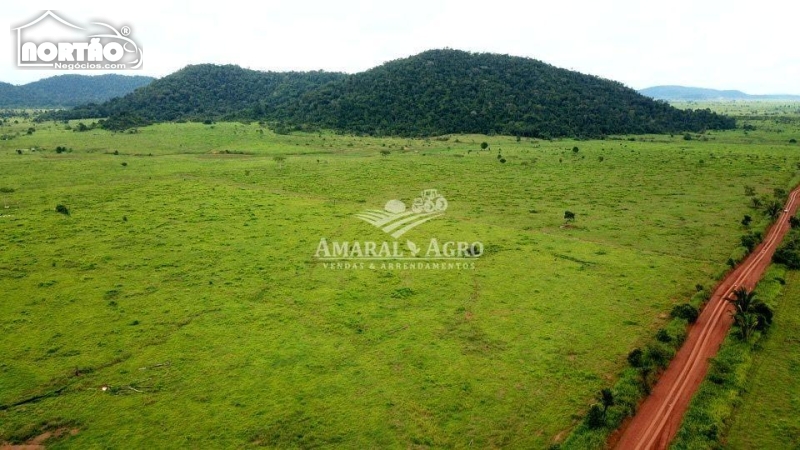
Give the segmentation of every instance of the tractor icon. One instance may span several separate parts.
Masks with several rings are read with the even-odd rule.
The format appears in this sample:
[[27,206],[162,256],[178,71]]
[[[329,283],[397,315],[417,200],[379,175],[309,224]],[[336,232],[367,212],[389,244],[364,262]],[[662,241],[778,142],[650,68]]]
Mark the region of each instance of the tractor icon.
[[415,213],[425,213],[442,212],[446,210],[448,206],[447,200],[435,189],[426,189],[421,192],[421,196],[414,199],[411,209]]

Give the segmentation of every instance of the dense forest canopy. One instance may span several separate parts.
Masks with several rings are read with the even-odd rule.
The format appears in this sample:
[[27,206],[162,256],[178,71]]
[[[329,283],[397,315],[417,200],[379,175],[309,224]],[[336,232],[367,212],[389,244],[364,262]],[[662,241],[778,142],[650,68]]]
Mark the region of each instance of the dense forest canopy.
[[617,82],[558,68],[533,59],[486,53],[473,53],[448,49],[428,51],[408,58],[392,61],[370,70],[352,75],[322,72],[260,72],[229,65],[202,65],[190,66],[119,99],[48,115],[43,119],[110,118],[104,126],[116,129],[142,125],[156,121],[224,119],[271,120],[295,126],[312,126],[357,133],[381,135],[421,136],[457,133],[493,133],[539,137],[577,136],[592,137],[614,134],[668,133],[733,128],[733,119],[704,110],[679,110],[664,102],[651,99]]

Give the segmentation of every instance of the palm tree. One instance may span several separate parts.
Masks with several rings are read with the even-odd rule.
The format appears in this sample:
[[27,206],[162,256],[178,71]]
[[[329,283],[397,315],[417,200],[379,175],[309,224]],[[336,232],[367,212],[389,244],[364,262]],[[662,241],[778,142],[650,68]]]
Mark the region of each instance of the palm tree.
[[774,200],[768,204],[766,208],[766,212],[769,217],[773,219],[777,218],[782,210],[782,205],[778,201]]
[[739,328],[741,339],[746,340],[751,336],[753,331],[765,329],[772,322],[772,311],[766,304],[759,300],[754,292],[750,291],[743,287],[741,287],[734,291],[734,297],[726,300],[733,304],[735,308],[733,314],[734,320]]

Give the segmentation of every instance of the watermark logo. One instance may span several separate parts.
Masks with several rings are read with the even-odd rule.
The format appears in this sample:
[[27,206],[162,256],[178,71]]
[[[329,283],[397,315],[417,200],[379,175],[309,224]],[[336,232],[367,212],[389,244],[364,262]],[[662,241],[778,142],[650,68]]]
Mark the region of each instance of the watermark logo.
[[118,28],[103,22],[92,22],[90,25],[93,31],[69,22],[53,12],[48,10],[30,22],[12,29],[16,34],[16,67],[26,69],[87,70],[121,70],[141,68],[143,63],[143,50],[131,37],[132,29],[126,25]]
[[387,269],[391,270],[442,269],[475,269],[474,261],[483,255],[484,249],[483,243],[479,241],[472,242],[447,240],[432,237],[422,244],[418,244],[407,238],[403,244],[397,239],[413,229],[433,219],[444,215],[449,205],[447,199],[435,189],[427,189],[422,191],[420,196],[414,199],[409,209],[401,200],[391,200],[386,203],[383,210],[373,209],[356,214],[357,218],[364,221],[390,235],[394,241],[364,241],[360,240],[344,241],[330,240],[324,237],[320,239],[314,257],[323,263],[324,268],[337,269]]
[[410,209],[401,201],[396,199],[388,201],[383,210],[369,210],[356,215],[357,217],[389,234],[396,239],[417,226],[437,217],[443,215],[448,206],[447,200],[435,189],[428,189],[423,191],[420,197],[415,198]]

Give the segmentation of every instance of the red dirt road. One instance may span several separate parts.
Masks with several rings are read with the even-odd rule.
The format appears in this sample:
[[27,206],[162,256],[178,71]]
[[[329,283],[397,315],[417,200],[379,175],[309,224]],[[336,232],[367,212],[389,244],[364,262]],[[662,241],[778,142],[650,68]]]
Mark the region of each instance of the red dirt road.
[[785,210],[769,230],[763,242],[734,270],[719,284],[699,316],[698,320],[690,329],[686,340],[631,421],[611,437],[609,443],[622,450],[637,450],[666,449],[676,433],[693,396],[706,374],[709,366],[708,360],[716,354],[733,322],[730,312],[733,308],[724,298],[729,298],[734,290],[743,286],[749,290],[753,288],[771,262],[773,254],[790,227],[787,220],[797,212],[800,193],[799,186],[790,195]]

